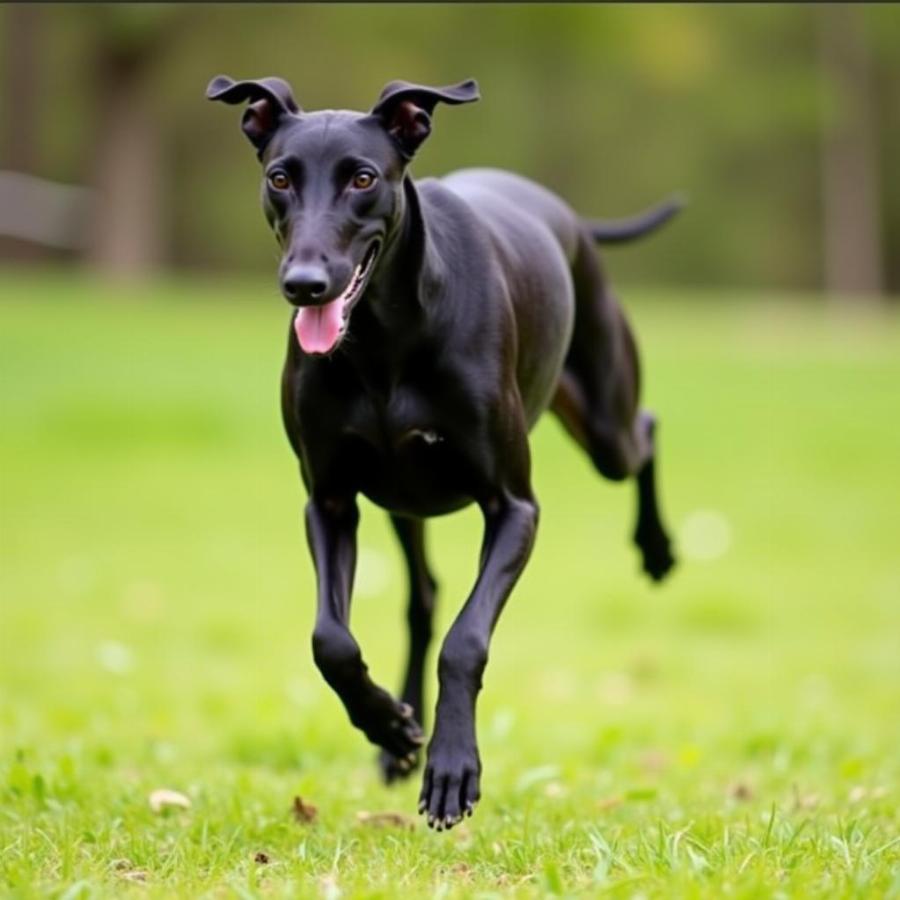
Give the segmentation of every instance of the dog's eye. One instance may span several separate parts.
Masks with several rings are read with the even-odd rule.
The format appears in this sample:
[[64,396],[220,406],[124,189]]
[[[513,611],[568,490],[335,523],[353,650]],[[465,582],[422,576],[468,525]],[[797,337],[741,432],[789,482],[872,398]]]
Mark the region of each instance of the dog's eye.
[[276,190],[285,190],[289,187],[290,181],[286,173],[280,170],[276,170],[268,175],[269,184]]
[[353,176],[352,185],[356,190],[365,190],[373,186],[376,180],[376,177],[374,173],[368,170],[360,170]]

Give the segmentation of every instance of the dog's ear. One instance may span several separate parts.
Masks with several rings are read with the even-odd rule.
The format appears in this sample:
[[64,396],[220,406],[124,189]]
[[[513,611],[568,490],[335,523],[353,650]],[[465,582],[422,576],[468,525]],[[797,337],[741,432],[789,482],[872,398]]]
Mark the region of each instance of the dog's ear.
[[250,104],[242,116],[241,127],[260,155],[284,116],[299,113],[299,108],[293,97],[290,85],[278,77],[269,77],[256,80],[235,81],[223,74],[211,79],[206,91],[207,99],[237,104],[249,99]]
[[431,131],[431,113],[438,102],[455,105],[477,101],[480,97],[477,83],[472,79],[450,86],[437,88],[413,84],[405,81],[393,81],[384,87],[378,101],[371,111],[371,115],[379,119],[387,131],[396,142],[405,159],[410,160]]

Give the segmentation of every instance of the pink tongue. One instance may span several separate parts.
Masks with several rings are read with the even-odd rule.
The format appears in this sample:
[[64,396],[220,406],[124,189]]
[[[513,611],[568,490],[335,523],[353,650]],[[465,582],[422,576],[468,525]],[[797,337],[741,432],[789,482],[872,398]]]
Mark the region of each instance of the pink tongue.
[[318,307],[301,307],[294,320],[294,329],[301,348],[307,353],[326,353],[333,349],[339,339],[342,320],[342,298],[339,297],[329,303]]

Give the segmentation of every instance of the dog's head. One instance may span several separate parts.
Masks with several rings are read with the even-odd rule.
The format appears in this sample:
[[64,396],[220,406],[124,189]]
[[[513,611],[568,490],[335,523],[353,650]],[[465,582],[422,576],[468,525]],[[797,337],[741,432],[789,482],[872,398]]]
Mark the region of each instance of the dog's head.
[[302,112],[295,101],[290,86],[278,77],[238,82],[220,75],[209,82],[207,98],[234,104],[250,101],[241,121],[242,130],[256,149],[263,168],[262,200],[265,214],[283,250],[279,274],[283,295],[298,308],[294,326],[301,348],[309,354],[329,354],[338,346],[346,331],[351,310],[362,295],[378,264],[380,253],[396,229],[403,213],[403,180],[406,166],[431,130],[431,116],[437,103],[460,104],[479,99],[477,83],[470,80],[450,87],[434,88],[398,81],[388,83],[370,112],[328,111]]

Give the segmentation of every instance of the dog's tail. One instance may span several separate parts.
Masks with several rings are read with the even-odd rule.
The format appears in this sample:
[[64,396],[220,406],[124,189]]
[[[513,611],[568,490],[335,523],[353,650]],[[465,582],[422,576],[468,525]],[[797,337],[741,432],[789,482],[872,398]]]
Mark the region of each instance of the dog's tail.
[[687,199],[679,194],[651,209],[631,218],[620,220],[583,220],[583,223],[596,242],[603,244],[627,243],[652,232],[671,219],[687,205]]

